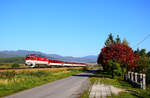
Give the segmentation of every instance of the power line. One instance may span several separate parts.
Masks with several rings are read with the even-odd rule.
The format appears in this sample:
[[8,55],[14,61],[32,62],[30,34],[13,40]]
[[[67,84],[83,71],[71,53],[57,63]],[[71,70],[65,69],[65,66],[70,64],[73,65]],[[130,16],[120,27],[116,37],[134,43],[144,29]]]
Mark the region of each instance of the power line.
[[150,37],[150,34],[148,35],[141,41],[134,47],[136,47],[140,45],[142,43],[147,39]]

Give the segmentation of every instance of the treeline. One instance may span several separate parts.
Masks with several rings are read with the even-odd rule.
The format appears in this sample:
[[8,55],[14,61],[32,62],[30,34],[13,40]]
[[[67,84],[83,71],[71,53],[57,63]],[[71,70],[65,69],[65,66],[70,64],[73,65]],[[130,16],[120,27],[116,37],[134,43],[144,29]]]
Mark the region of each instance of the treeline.
[[[98,57],[97,63],[103,66],[103,69],[108,72],[112,74],[112,78],[115,75],[122,75],[127,72],[130,71],[132,71],[140,73],[146,73],[148,77],[149,75],[150,77],[150,52],[146,52],[146,49],[138,49],[134,51],[130,46],[127,40],[121,40],[119,36],[118,35],[115,39],[112,34],[110,34],[107,39],[105,43],[105,44],[104,48],[102,48],[100,53]],[[149,83],[150,83],[150,79],[148,78],[149,79]]]
[[19,63],[24,64],[25,62],[25,58],[23,57],[11,57],[7,58],[0,58],[0,63]]
[[148,70],[150,70],[150,51],[148,52],[146,52],[146,49],[140,49],[142,50],[138,49],[133,52],[140,57],[139,58],[139,59],[137,63],[138,66],[136,67],[134,71],[144,73]]

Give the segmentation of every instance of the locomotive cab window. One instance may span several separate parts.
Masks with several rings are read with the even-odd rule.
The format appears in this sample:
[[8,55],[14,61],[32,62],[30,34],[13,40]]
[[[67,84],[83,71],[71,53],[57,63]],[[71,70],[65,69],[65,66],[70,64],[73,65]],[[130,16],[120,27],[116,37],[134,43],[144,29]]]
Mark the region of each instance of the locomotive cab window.
[[27,58],[31,59],[35,58],[31,56],[27,56]]
[[26,58],[30,58],[28,55]]

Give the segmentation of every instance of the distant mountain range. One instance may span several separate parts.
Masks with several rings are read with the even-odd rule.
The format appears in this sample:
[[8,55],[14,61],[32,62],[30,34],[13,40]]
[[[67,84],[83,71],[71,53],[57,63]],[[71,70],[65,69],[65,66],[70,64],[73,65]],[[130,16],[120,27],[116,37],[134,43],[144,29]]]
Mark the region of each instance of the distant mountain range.
[[77,57],[67,56],[63,56],[55,54],[48,54],[37,51],[32,51],[22,50],[19,50],[15,51],[0,51],[0,58],[15,57],[19,57],[17,56],[23,57],[28,54],[39,54],[48,58],[60,60],[69,61],[82,62],[95,63],[97,60],[97,55],[91,55],[83,57]]

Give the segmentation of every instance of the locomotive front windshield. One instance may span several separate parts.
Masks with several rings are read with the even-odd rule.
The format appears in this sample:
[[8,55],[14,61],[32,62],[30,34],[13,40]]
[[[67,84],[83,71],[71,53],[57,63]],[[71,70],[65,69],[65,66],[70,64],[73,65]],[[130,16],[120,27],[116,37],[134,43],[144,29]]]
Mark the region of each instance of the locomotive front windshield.
[[26,56],[27,59],[33,59],[37,57],[30,56]]
[[26,56],[26,57],[30,58],[34,57],[47,58],[49,58],[47,56],[40,54],[31,54]]

